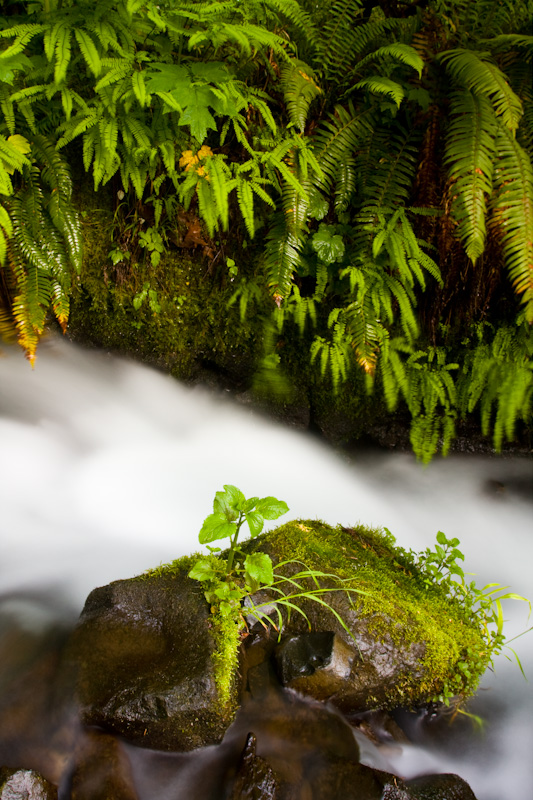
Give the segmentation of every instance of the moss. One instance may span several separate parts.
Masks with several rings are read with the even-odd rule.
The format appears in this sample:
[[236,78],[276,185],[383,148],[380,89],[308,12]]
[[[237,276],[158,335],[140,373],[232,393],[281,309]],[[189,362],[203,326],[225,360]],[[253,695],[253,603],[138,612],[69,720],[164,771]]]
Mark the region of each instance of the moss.
[[[423,642],[425,646],[420,665],[420,674],[405,673],[402,685],[395,687],[390,696],[390,705],[397,705],[401,699],[406,705],[423,697],[429,699],[440,694],[472,694],[490,659],[490,648],[481,625],[458,601],[449,598],[438,585],[428,588],[424,583],[423,578],[401,549],[395,547],[391,536],[380,531],[359,526],[353,528],[331,527],[319,521],[300,521],[289,522],[269,534],[246,544],[249,549],[264,549],[273,553],[278,561],[295,560],[303,562],[308,568],[334,573],[345,582],[344,586],[366,593],[353,595],[360,614],[367,619],[368,628],[378,641],[392,640],[393,644],[406,646]],[[324,611],[324,626],[332,624]]]

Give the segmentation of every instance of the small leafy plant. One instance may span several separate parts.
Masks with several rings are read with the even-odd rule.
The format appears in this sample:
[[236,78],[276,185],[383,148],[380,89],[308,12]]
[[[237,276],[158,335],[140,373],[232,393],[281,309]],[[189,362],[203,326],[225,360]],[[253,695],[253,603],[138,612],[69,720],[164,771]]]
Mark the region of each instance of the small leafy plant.
[[[524,674],[518,655],[509,645],[503,632],[504,622],[502,601],[512,599],[527,603],[531,614],[531,602],[518,594],[506,591],[507,587],[493,582],[479,589],[474,581],[467,582],[464,571],[458,562],[464,560],[464,555],[458,548],[460,541],[456,538],[449,538],[440,530],[436,537],[436,545],[420,553],[400,551],[405,558],[418,570],[427,589],[437,586],[446,593],[448,597],[456,600],[462,605],[469,617],[477,623],[485,638],[485,647],[483,652],[475,652],[469,647],[457,664],[457,673],[445,684],[442,694],[434,699],[448,705],[452,696],[469,693],[488,665],[492,667],[494,658],[505,648],[512,652],[520,670]],[[392,534],[386,529],[387,534],[394,541]]]
[[[281,632],[283,620],[279,606],[284,607],[290,617],[292,609],[302,615],[310,626],[309,619],[297,603],[301,599],[307,599],[325,606],[338,620],[346,631],[351,634],[341,617],[321,596],[326,592],[343,590],[349,593],[365,594],[365,592],[345,587],[321,588],[318,578],[328,578],[340,582],[338,576],[311,569],[297,561],[284,561],[277,564],[278,569],[292,564],[297,568],[289,577],[275,572],[273,563],[269,555],[264,553],[244,553],[237,543],[241,528],[246,521],[252,538],[256,537],[262,532],[265,520],[275,520],[290,510],[286,503],[270,496],[263,498],[254,497],[247,499],[239,489],[232,485],[224,485],[224,491],[216,493],[213,505],[213,512],[205,519],[199,535],[199,542],[208,546],[211,554],[198,560],[187,574],[202,583],[206,600],[210,604],[212,613],[219,613],[224,617],[235,616],[239,621],[240,628],[246,626],[245,614],[256,618],[263,625],[266,618],[273,627]],[[270,595],[276,595],[265,602],[255,604],[250,598],[263,587],[268,587]],[[216,555],[222,551],[220,547],[210,547],[209,543],[227,538],[231,541],[226,559]],[[277,626],[269,614],[277,614]],[[309,580],[313,585],[309,589]],[[246,609],[243,605],[246,599]]]
[[246,594],[252,594],[262,585],[272,585],[274,578],[272,561],[267,554],[256,553],[244,555],[237,545],[238,536],[243,524],[247,522],[252,539],[258,536],[263,529],[265,520],[275,520],[289,511],[287,504],[272,497],[246,499],[243,493],[235,486],[225,484],[223,492],[216,493],[213,505],[213,512],[205,519],[199,535],[200,544],[206,544],[211,553],[219,553],[222,548],[208,546],[210,542],[230,538],[230,545],[227,559],[206,557],[197,561],[189,573],[189,577],[200,581],[204,584],[206,601],[212,606],[218,606],[221,613],[227,615],[240,608],[241,602]]

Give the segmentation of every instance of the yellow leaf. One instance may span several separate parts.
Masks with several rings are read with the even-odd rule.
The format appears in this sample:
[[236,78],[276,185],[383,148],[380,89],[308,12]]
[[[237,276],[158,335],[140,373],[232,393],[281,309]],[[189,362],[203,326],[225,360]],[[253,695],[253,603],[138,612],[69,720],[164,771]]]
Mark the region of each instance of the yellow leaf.
[[206,145],[203,145],[198,152],[197,155],[199,159],[207,157],[213,156],[214,154],[210,147]]
[[8,137],[7,141],[19,152],[24,155],[25,155],[31,151],[31,146],[27,139],[21,135],[16,134]]

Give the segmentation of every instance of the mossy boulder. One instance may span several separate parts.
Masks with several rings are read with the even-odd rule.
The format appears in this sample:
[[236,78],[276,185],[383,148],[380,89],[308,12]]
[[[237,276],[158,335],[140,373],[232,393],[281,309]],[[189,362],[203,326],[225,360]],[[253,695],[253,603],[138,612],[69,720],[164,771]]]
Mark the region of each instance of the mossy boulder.
[[[453,686],[468,695],[488,664],[487,643],[479,627],[460,603],[448,597],[438,585],[428,587],[417,570],[393,543],[392,537],[366,528],[334,528],[321,522],[308,520],[287,523],[268,534],[246,543],[245,550],[267,552],[275,563],[293,560],[294,564],[285,565],[280,572],[289,576],[304,565],[311,569],[334,574],[342,580],[320,579],[321,587],[331,586],[332,591],[319,596],[338,616],[321,603],[302,598],[296,601],[308,619],[294,611],[285,619],[282,639],[276,651],[278,672],[283,684],[321,700],[330,700],[343,710],[368,710],[374,708],[415,707],[441,694],[445,687]],[[464,679],[460,665],[469,662],[470,679]],[[291,585],[287,582],[284,591],[291,591]]]
[[185,751],[220,741],[237,708],[236,683],[232,684],[222,699],[217,681],[215,653],[218,647],[210,611],[197,584],[187,578],[187,559],[182,568],[169,575],[119,581],[96,589],[89,595],[68,649],[67,662],[76,674],[76,692],[82,721],[120,735],[137,744],[165,750]]
[[[270,554],[275,564],[293,559],[280,570],[292,577],[302,566],[339,576],[319,578],[325,591],[317,602],[305,597],[294,598],[306,617],[294,611],[285,615],[281,639],[266,625],[268,633],[258,638],[259,622],[248,642],[255,642],[255,663],[273,657],[282,684],[318,700],[328,700],[344,711],[413,707],[429,701],[451,683],[467,653],[486,653],[477,663],[485,666],[487,647],[481,633],[458,602],[448,599],[439,587],[429,588],[388,537],[371,530],[334,528],[317,521],[293,521],[242,545],[246,551],[261,550]],[[119,734],[138,745],[165,750],[185,751],[220,741],[238,707],[240,682],[251,662],[246,653],[240,671],[238,660],[240,618],[214,616],[205,600],[201,584],[186,577],[196,558],[187,557],[140,577],[114,583],[91,592],[69,646],[69,663],[76,668],[77,695],[83,722]],[[275,601],[266,588],[255,601]],[[288,592],[294,586],[288,581],[284,586]]]

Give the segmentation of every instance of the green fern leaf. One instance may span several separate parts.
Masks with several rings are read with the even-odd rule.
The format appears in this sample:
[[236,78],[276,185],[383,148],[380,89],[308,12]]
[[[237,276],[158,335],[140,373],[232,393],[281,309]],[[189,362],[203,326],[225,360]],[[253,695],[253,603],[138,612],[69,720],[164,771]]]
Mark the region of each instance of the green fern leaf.
[[394,43],[381,47],[357,62],[357,71],[359,72],[367,63],[371,63],[375,61],[394,59],[413,68],[417,72],[420,78],[424,66],[424,62],[417,51],[410,45],[399,42]]
[[73,31],[80,50],[80,51],[89,69],[96,78],[99,75],[102,69],[102,64],[101,59],[92,37],[84,30],[77,28]]
[[310,106],[314,99],[320,94],[321,90],[315,81],[313,69],[302,61],[294,61],[282,66],[280,71],[281,77],[281,87],[283,91],[286,106],[291,121],[303,134]]
[[402,86],[389,78],[381,76],[371,76],[355,84],[354,89],[366,89],[372,93],[383,96],[387,96],[391,98],[399,108],[405,96],[405,92]]
[[506,266],[516,292],[521,295],[525,306],[526,317],[529,323],[533,323],[533,171],[530,157],[507,128],[500,125],[495,143],[499,157],[496,165],[494,179],[495,192],[491,202],[492,218],[491,223],[501,238]]
[[512,131],[516,130],[523,112],[521,100],[511,88],[503,72],[494,64],[487,60],[487,55],[459,48],[439,54],[438,59],[444,62],[449,73],[455,80],[468,88],[476,95],[483,95],[491,100],[495,113],[502,118],[505,125]]
[[485,218],[486,212],[486,200],[492,192],[493,166],[496,151],[495,146],[495,139],[497,124],[488,99],[482,95],[475,95],[468,91],[453,94],[451,102],[452,118],[448,132],[446,147],[445,161],[449,166],[449,176],[453,183],[452,214],[459,224],[457,232],[464,244],[467,255],[474,263],[484,250],[486,234]]

